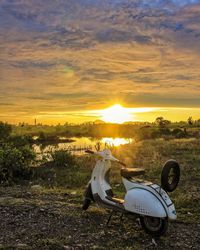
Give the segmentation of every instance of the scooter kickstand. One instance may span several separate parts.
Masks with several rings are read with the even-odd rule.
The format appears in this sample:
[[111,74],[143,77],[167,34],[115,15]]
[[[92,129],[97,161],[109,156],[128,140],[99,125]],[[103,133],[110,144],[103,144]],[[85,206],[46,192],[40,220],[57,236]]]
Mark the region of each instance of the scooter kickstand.
[[110,215],[106,224],[106,226],[108,226],[110,221],[112,217],[115,212],[113,209]]
[[120,226],[120,230],[122,228],[123,224],[123,219],[124,215],[123,212],[120,216],[119,220]]
[[122,224],[123,220],[123,218],[124,214],[122,213],[120,217],[120,224]]

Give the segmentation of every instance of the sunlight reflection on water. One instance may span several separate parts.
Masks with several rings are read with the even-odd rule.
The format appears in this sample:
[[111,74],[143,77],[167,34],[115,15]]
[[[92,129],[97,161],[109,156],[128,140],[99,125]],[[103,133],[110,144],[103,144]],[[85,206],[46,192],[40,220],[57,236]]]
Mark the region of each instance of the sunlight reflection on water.
[[118,146],[128,144],[132,142],[132,139],[130,138],[102,138],[101,141],[102,143],[113,146]]
[[[132,142],[134,140],[131,138],[115,138],[107,137],[99,139],[86,137],[73,137],[69,139],[71,139],[74,141],[70,142],[66,142],[54,144],[47,144],[41,145],[43,144],[37,145],[33,145],[35,152],[40,154],[41,153],[45,153],[56,150],[69,150],[74,153],[79,155],[84,153],[85,149],[90,149],[95,150],[95,145],[100,142],[101,148],[102,149],[103,149],[107,146],[118,146],[128,144]],[[67,139],[63,137],[59,139]]]

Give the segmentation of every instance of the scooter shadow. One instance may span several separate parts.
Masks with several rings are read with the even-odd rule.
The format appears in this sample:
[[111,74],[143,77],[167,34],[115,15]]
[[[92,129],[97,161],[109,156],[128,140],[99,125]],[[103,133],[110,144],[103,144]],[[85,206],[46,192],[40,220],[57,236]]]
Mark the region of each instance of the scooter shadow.
[[105,234],[109,234],[111,233],[115,235],[117,235],[118,239],[124,240],[124,239],[128,241],[129,242],[133,242],[131,241],[136,240],[140,242],[144,242],[144,239],[148,242],[149,246],[153,244],[155,246],[157,246],[157,244],[161,245],[165,242],[165,238],[164,236],[160,237],[152,237],[152,236],[145,233],[141,227],[140,222],[141,221],[130,215],[123,215],[122,217],[122,214],[118,212],[114,212],[108,224],[108,221],[112,211],[96,207],[91,207],[89,212],[87,211],[81,211],[81,216],[83,220],[85,219],[95,227],[96,227],[101,231],[103,230]]

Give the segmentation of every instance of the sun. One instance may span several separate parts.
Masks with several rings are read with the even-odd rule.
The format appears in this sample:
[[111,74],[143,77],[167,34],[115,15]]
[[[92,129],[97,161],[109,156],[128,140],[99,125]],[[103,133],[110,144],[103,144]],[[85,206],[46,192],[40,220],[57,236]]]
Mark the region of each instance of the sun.
[[102,110],[101,115],[101,119],[105,122],[115,123],[122,124],[122,123],[127,122],[132,120],[132,116],[129,109],[127,108],[122,107],[120,104],[116,104],[106,109]]

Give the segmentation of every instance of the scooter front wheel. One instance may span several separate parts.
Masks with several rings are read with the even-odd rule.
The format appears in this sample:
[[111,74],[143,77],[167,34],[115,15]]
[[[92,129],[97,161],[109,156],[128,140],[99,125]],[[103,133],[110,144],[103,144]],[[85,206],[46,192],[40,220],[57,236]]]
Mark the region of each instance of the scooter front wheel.
[[166,218],[161,218],[146,216],[142,216],[144,217],[140,217],[140,222],[143,229],[149,234],[156,236],[161,236],[165,234],[167,230],[168,226],[168,219]]
[[91,184],[89,184],[86,189],[83,202],[82,207],[83,210],[87,210],[90,205],[92,200],[94,201],[91,187]]
[[87,210],[90,205],[91,201],[90,199],[86,198],[85,198],[83,202],[82,207],[83,210]]

